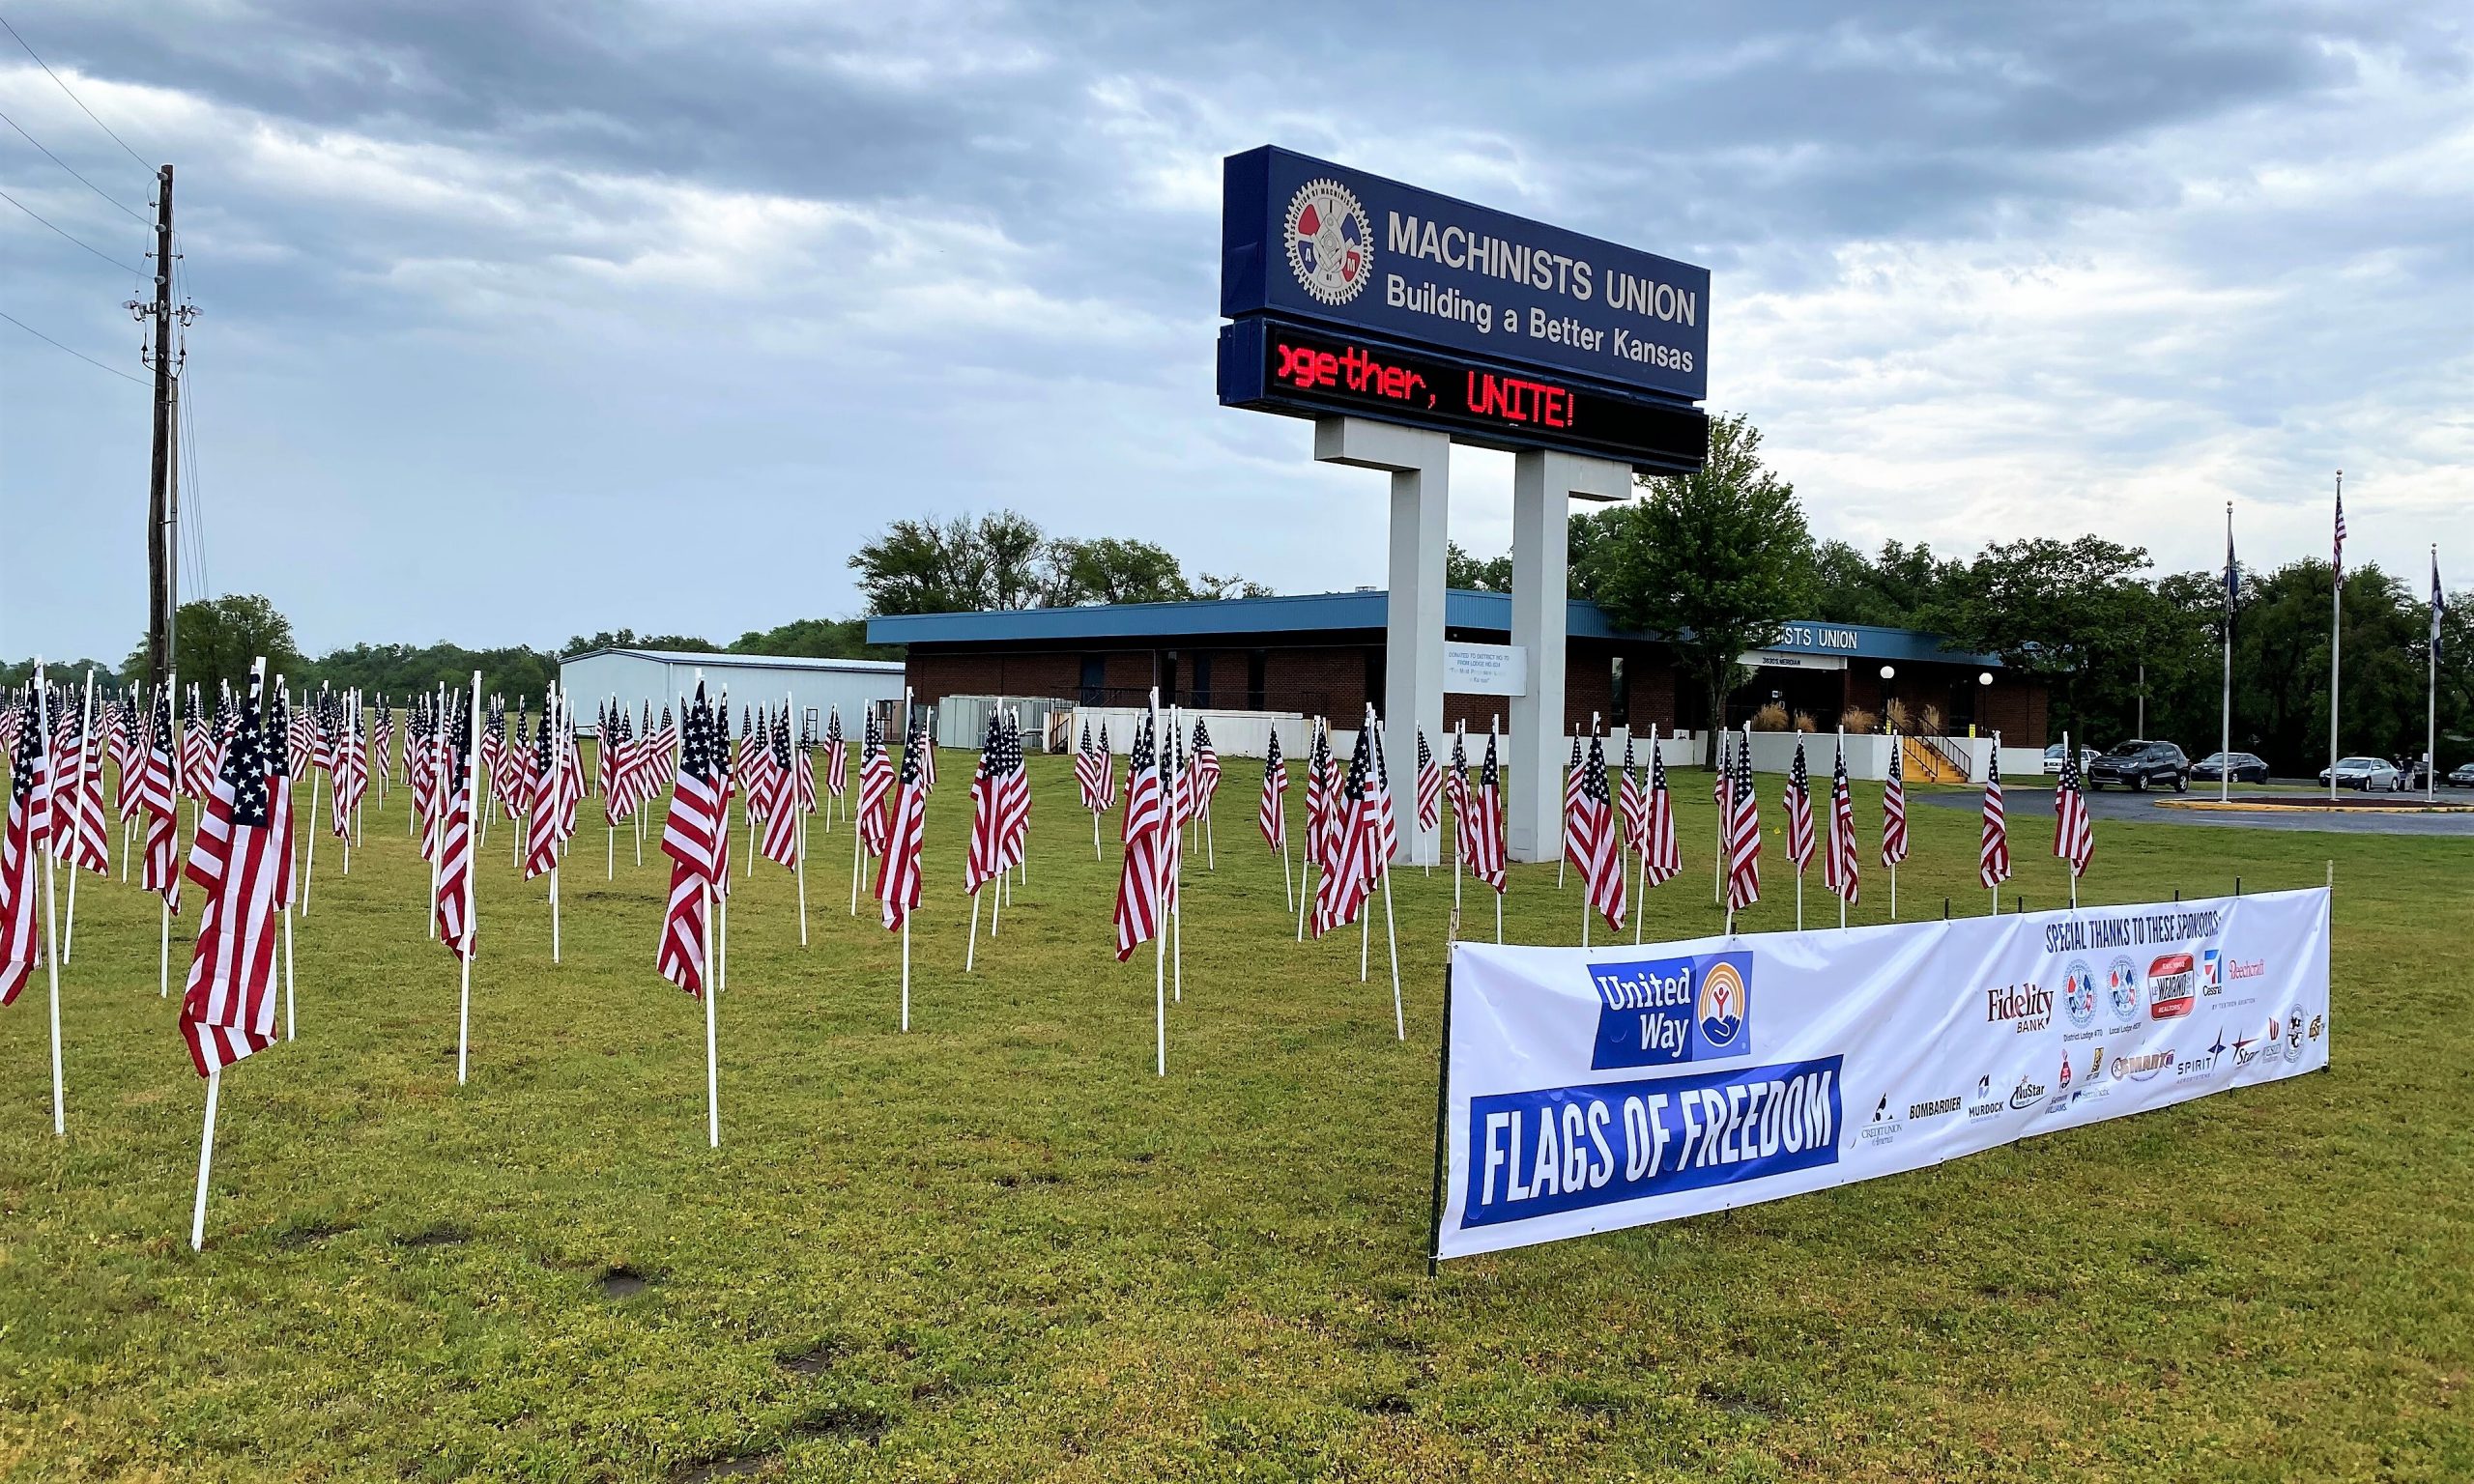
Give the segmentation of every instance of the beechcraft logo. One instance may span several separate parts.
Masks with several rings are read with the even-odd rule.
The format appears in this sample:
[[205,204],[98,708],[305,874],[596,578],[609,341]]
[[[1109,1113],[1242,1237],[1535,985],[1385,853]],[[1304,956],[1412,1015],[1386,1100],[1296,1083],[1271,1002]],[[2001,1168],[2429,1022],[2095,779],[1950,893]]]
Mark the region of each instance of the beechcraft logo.
[[1354,195],[1341,184],[1327,178],[1308,182],[1293,196],[1284,221],[1287,259],[1301,286],[1314,299],[1328,305],[1347,304],[1365,288],[1372,268],[1370,220]]

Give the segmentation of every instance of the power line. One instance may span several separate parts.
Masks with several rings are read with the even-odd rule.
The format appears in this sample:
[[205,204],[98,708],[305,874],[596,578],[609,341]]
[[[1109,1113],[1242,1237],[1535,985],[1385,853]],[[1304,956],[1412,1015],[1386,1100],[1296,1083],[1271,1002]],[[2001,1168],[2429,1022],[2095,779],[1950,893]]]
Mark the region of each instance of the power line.
[[135,219],[144,222],[147,218],[111,195],[50,151],[14,120],[0,112],[0,122],[5,122],[48,158],[102,198]]
[[212,597],[215,592],[206,559],[205,525],[202,493],[202,472],[199,462],[195,387],[192,371],[186,362],[185,336],[179,392],[181,424],[176,431],[184,443],[180,473],[187,498],[182,526],[189,533],[200,593]]
[[99,361],[72,349],[8,314],[0,310],[0,318],[58,350],[107,373],[141,385],[149,385],[143,379],[133,376]]
[[0,191],[0,200],[5,200],[68,241],[105,262],[141,279],[147,276],[144,271],[114,258],[69,233],[5,191]]
[[20,46],[96,125],[142,167],[150,170],[154,168],[93,112],[43,60],[5,18],[0,15],[0,29],[6,29]]

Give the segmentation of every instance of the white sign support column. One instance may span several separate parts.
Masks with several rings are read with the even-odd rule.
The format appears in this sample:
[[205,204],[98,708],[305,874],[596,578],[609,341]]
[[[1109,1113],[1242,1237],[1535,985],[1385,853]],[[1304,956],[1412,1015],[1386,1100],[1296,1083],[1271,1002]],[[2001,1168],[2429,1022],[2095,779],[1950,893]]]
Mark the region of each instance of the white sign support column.
[[1620,501],[1632,494],[1632,470],[1621,462],[1533,449],[1514,456],[1512,566],[1512,643],[1528,652],[1528,684],[1510,704],[1510,784],[1506,843],[1512,860],[1531,862],[1557,860],[1562,847],[1560,770],[1566,759],[1565,698],[1568,499]]
[[1340,415],[1315,420],[1315,460],[1384,471],[1392,474],[1386,647],[1386,683],[1382,705],[1388,768],[1399,828],[1399,863],[1432,866],[1439,858],[1440,831],[1418,826],[1415,799],[1415,738],[1420,728],[1429,739],[1442,736],[1448,494],[1451,438],[1444,433]]

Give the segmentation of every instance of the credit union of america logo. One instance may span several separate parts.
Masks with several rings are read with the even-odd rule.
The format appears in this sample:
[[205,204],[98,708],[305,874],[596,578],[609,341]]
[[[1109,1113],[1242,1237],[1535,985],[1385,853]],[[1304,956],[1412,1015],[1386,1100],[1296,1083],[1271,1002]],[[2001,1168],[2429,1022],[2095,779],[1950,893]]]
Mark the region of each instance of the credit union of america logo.
[[1353,194],[1339,183],[1326,178],[1310,181],[1297,190],[1287,210],[1284,234],[1288,261],[1301,286],[1319,302],[1332,305],[1346,304],[1364,289],[1372,269],[1371,228],[1368,216]]

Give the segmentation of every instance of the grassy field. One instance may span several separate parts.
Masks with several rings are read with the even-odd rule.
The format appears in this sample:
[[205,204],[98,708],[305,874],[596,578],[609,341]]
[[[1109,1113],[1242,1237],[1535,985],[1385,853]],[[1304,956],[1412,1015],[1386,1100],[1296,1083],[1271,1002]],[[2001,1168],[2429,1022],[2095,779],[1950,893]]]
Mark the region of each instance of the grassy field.
[[[422,935],[425,876],[395,807],[374,810],[349,878],[323,843],[310,914],[298,925],[301,1034],[226,1076],[206,1252],[186,1246],[203,1096],[156,985],[153,899],[88,879],[64,988],[70,1135],[51,1136],[42,979],[0,1018],[0,1475],[15,1478],[1124,1480],[2441,1479],[2474,1478],[2474,1083],[2466,1069],[2474,842],[2102,824],[2091,901],[2316,884],[2335,866],[2335,1070],[1793,1201],[1424,1270],[1440,975],[1452,882],[1411,872],[1396,891],[1409,1041],[1395,1042],[1378,937],[1373,984],[1357,982],[1358,941],[1292,943],[1279,869],[1251,829],[1254,766],[1231,764],[1216,870],[1188,880],[1185,1004],[1171,1010],[1168,1078],[1152,1076],[1151,970],[1110,957],[1112,863],[1096,863],[1064,760],[1038,758],[1032,879],[965,977],[961,867],[968,756],[949,753],[934,811],[910,1035],[897,1033],[897,943],[849,908],[849,832],[816,838],[811,948],[798,947],[788,875],[764,864],[736,899],[720,1022],[725,1146],[705,1148],[701,1009],[651,972],[662,874],[652,856],[603,880],[601,830],[589,824],[565,876],[564,965],[551,965],[545,892],[515,877],[502,822],[485,851],[471,1085],[454,1084],[454,961]],[[1979,911],[1972,812],[1916,808],[1905,912]],[[1680,776],[1687,870],[1651,899],[1652,937],[1712,930],[1707,775]],[[1522,867],[1509,898],[1511,940],[1575,942],[1581,895]],[[2065,883],[2029,827],[2016,843],[2031,906],[2053,905]],[[1776,855],[1757,928],[1790,921]],[[1877,874],[1858,918],[1885,915]]]

